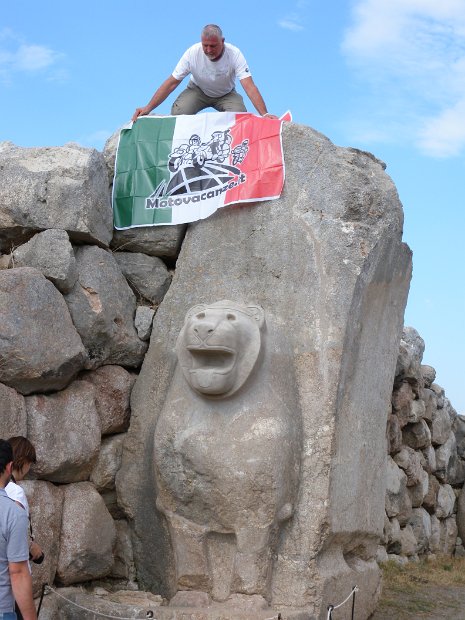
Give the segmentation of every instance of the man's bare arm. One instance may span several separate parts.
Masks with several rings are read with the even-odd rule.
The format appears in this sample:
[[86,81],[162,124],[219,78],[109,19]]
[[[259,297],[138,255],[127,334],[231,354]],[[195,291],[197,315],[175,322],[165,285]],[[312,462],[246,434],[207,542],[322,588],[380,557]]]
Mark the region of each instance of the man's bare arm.
[[149,114],[152,110],[160,105],[176,88],[180,84],[180,80],[176,80],[171,74],[156,91],[147,105],[141,108],[137,108],[133,115],[132,119],[133,123],[140,116]]
[[37,615],[33,599],[32,586],[32,581],[27,561],[20,562],[8,562],[10,579],[14,597],[22,613],[24,620],[37,620]]
[[268,113],[267,110],[266,105],[260,92],[254,82],[252,76],[244,78],[240,81],[247,95],[254,106],[258,112],[261,116],[265,116],[265,115],[269,118],[278,118],[277,116]]

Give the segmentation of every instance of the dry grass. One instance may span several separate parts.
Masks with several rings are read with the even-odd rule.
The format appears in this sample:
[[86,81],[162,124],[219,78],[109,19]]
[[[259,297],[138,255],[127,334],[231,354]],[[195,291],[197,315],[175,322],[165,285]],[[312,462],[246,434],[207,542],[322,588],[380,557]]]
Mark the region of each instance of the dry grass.
[[383,574],[385,587],[406,589],[410,588],[414,589],[420,584],[429,584],[439,586],[465,586],[465,558],[436,557],[433,559],[423,559],[417,563],[411,562],[404,566],[400,566],[393,562],[388,562],[383,565]]
[[410,562],[403,567],[391,561],[383,565],[383,594],[377,610],[373,616],[375,620],[395,620],[427,618],[441,619],[446,618],[464,618],[465,588],[465,558],[436,557],[431,559],[424,559],[417,563]]

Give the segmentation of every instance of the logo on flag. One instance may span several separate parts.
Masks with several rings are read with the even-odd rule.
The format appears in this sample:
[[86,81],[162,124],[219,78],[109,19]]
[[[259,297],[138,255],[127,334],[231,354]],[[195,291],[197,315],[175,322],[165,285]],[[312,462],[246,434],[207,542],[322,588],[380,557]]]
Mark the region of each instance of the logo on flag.
[[249,113],[224,112],[184,116],[159,117],[155,116],[141,117],[133,124],[121,130],[116,159],[112,201],[115,228],[123,229],[132,227],[186,223],[206,218],[219,208],[234,203],[262,201],[280,197],[284,181],[284,166],[281,139],[282,120],[261,118]]
[[[200,137],[196,133],[191,135],[188,142],[177,147],[169,154],[168,167],[171,173],[170,182],[162,181],[155,190],[146,200],[145,209],[168,208],[182,204],[196,203],[202,200],[208,200],[247,181],[247,177],[236,165],[243,163],[248,151],[248,139],[245,139],[238,145],[231,149],[232,137],[229,129],[222,131],[216,131],[212,133],[210,140],[202,142]],[[184,195],[182,201],[171,196],[180,194]],[[232,165],[223,163],[231,160]]]

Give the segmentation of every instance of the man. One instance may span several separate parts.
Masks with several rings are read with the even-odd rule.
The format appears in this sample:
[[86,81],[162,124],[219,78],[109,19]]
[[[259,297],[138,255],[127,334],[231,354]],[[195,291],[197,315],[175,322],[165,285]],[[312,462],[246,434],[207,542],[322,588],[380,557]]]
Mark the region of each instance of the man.
[[194,114],[210,106],[219,111],[247,112],[242,96],[235,89],[235,79],[239,80],[249,98],[260,115],[277,119],[275,115],[269,114],[264,101],[252,78],[244,57],[238,48],[226,42],[219,26],[210,24],[204,27],[201,34],[201,42],[194,45],[185,52],[173,72],[157,90],[147,105],[136,109],[132,118],[133,122],[140,116],[148,114],[162,103],[177,87],[186,76],[191,74],[191,79],[187,87],[176,99],[171,110],[171,115]]
[[28,566],[29,549],[28,520],[26,512],[7,496],[5,488],[10,479],[13,465],[13,455],[11,446],[7,441],[0,439],[0,620],[14,620],[18,617],[14,611],[16,601],[23,616],[24,620],[38,620],[32,594],[32,581]]

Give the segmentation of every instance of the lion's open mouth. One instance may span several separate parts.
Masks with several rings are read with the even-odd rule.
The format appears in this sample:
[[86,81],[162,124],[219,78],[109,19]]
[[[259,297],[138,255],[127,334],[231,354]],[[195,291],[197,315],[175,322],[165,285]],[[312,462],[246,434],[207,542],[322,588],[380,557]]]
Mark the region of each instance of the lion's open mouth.
[[231,348],[218,346],[216,347],[200,348],[194,345],[187,346],[187,348],[191,355],[193,361],[191,370],[197,372],[204,370],[209,372],[213,371],[217,374],[226,374],[232,370],[234,366],[236,358],[236,352]]

